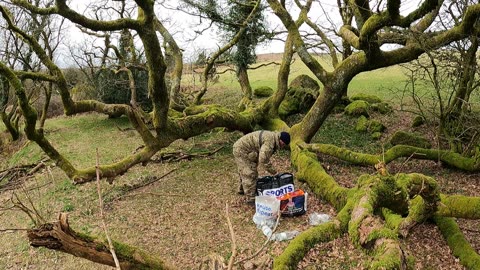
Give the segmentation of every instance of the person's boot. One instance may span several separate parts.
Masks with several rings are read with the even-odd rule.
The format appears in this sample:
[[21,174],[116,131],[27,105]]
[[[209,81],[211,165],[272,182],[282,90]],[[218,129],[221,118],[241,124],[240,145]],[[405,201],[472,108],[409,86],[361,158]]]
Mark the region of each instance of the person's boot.
[[255,206],[255,196],[246,196],[246,200],[245,201],[247,205],[251,206]]
[[243,185],[241,184],[240,183],[237,193],[240,195],[244,195],[245,194],[243,189]]

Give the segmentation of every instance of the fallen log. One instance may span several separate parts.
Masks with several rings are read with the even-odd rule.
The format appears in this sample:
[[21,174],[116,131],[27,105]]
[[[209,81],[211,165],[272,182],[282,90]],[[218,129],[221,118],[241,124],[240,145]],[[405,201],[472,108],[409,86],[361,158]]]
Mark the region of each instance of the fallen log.
[[[27,235],[31,245],[34,247],[45,247],[51,249],[60,251],[98,263],[115,267],[115,263],[107,244],[90,236],[73,231],[70,227],[68,221],[68,217],[66,213],[61,213],[57,222],[44,224],[38,227],[27,231]],[[155,258],[136,248],[116,242],[113,243],[122,270],[135,269],[176,269],[160,259]]]

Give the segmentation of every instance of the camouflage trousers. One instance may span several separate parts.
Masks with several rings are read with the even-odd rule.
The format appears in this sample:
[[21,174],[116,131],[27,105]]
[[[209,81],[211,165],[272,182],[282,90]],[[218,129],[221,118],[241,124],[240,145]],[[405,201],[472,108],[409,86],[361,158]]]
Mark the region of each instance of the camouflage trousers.
[[[235,160],[240,178],[239,191],[243,190],[246,196],[251,197],[255,197],[256,193],[256,183],[258,175],[256,158],[256,153],[246,154],[240,151],[237,151],[234,147],[234,154]],[[255,154],[254,158],[252,154]]]

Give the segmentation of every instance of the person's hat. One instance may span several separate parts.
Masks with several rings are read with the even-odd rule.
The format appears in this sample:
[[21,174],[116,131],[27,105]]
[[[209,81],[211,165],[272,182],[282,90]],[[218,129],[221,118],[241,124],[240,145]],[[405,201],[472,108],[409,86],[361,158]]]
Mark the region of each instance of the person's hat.
[[290,141],[290,134],[287,132],[281,132],[280,135],[280,140],[284,143],[286,144],[284,145],[289,145]]

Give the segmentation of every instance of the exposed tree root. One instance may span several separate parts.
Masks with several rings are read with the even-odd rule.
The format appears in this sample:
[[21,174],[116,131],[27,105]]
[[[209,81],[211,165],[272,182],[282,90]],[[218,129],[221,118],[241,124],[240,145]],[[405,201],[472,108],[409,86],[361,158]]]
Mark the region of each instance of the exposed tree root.
[[206,151],[193,153],[189,153],[181,150],[172,152],[161,152],[156,156],[158,157],[152,158],[153,163],[154,162],[162,163],[165,162],[176,162],[182,160],[191,160],[195,158],[202,157],[207,157],[212,155],[224,148],[223,146],[218,148],[211,151]]
[[[356,188],[347,189],[340,187],[323,169],[314,155],[302,148],[293,148],[292,157],[298,170],[297,176],[308,183],[316,194],[320,195],[340,210],[335,221],[320,225],[304,232],[291,241],[283,253],[275,259],[275,269],[294,269],[301,260],[316,243],[332,240],[347,232],[356,246],[366,250],[375,257],[369,266],[370,269],[407,269],[407,260],[398,240],[399,237],[407,237],[408,233],[415,225],[431,218],[436,213],[477,217],[479,210],[472,209],[463,211],[460,205],[465,203],[472,198],[461,196],[440,196],[437,183],[433,178],[420,174],[403,174],[389,175],[386,170],[380,170],[378,175],[364,175],[358,178]],[[375,165],[383,160],[373,159],[371,155],[358,156],[371,158],[368,164]],[[473,198],[472,202],[475,209],[479,208],[480,199]]]
[[478,269],[480,265],[480,255],[472,247],[468,242],[458,226],[458,225],[454,218],[436,216],[434,219],[438,227],[449,246],[452,251],[453,255],[459,258],[461,264],[469,269]]
[[441,202],[438,208],[437,215],[447,217],[454,217],[468,219],[480,219],[480,197],[472,197],[460,195],[441,195]]
[[292,147],[291,158],[293,163],[297,168],[297,172],[296,177],[301,181],[307,182],[312,191],[326,200],[338,210],[342,209],[346,202],[347,194],[348,189],[340,186],[322,167],[315,154],[305,150],[303,150],[299,147]]
[[[28,237],[31,245],[35,247],[44,247],[68,253],[78,257],[84,258],[94,262],[115,267],[115,263],[109,250],[108,245],[89,236],[78,233],[72,230],[69,225],[67,214],[63,213],[59,215],[59,222],[43,224],[40,227],[28,230]],[[139,249],[118,243],[113,243],[120,263],[121,269],[125,270],[130,269],[176,269],[163,261],[148,255]]]
[[274,269],[278,270],[289,269],[295,269],[298,264],[308,252],[315,244],[323,242],[328,242],[333,240],[341,236],[341,230],[338,221],[331,221],[311,228],[303,232],[293,239],[286,248],[281,255],[274,259]]
[[453,167],[471,172],[480,171],[480,158],[478,157],[468,158],[456,153],[449,151],[434,149],[427,149],[404,145],[397,145],[387,150],[384,154],[374,155],[355,152],[343,148],[328,144],[310,144],[305,147],[314,152],[330,155],[353,164],[362,165],[374,165],[380,162],[388,163],[401,157],[409,157],[413,158],[440,161]]
[[387,201],[385,197],[390,198],[395,200],[394,194],[388,194],[389,192],[393,193],[396,189],[391,186],[392,182],[390,178],[383,179],[379,177],[364,176],[359,178],[359,189],[355,195],[350,199],[355,201],[350,220],[348,231],[354,244],[359,247],[372,250],[375,258],[370,266],[371,269],[405,269],[406,260],[400,247],[396,233],[392,230],[384,226],[384,221],[378,216],[376,216],[374,212],[377,206],[383,204]]

